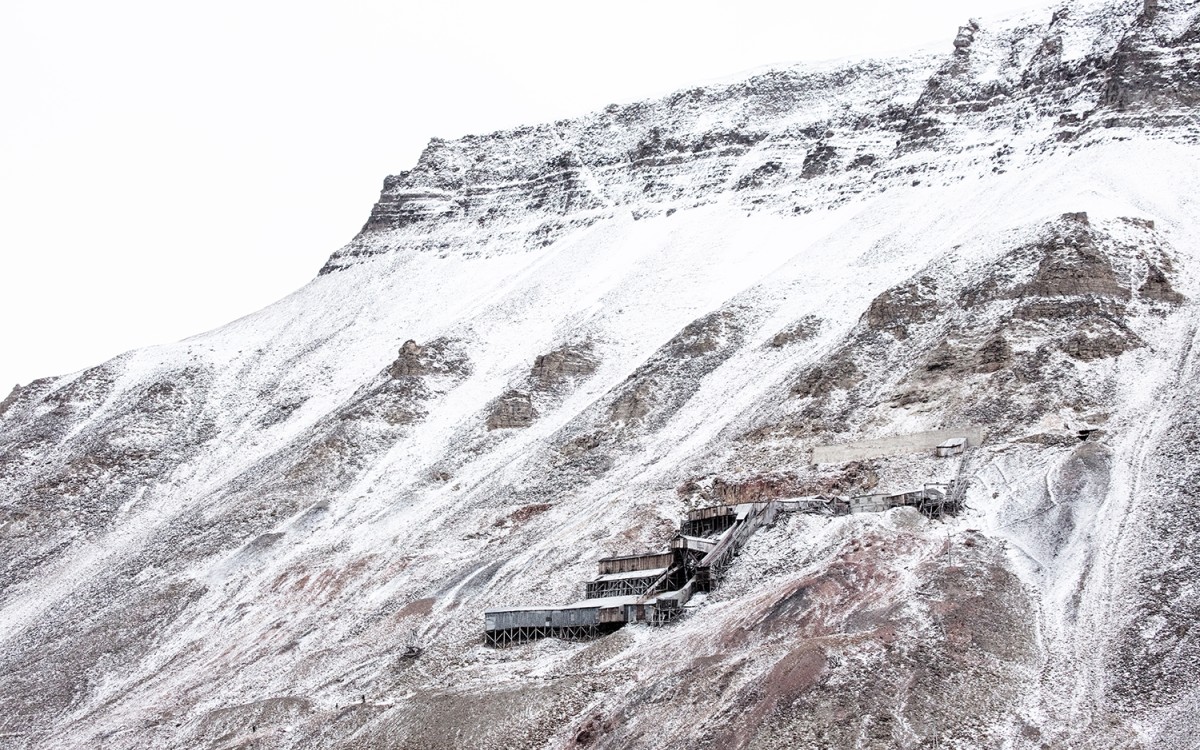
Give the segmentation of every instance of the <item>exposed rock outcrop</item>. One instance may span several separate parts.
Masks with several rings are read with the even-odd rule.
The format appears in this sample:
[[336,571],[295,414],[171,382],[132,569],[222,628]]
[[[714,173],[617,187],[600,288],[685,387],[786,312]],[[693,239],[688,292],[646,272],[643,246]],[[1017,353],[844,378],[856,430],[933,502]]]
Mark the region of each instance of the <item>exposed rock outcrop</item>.
[[1177,304],[1183,301],[1184,297],[1174,289],[1163,269],[1151,263],[1148,268],[1146,279],[1138,291],[1141,296],[1149,299],[1172,304]]
[[1016,293],[1022,296],[1033,296],[1050,298],[1089,295],[1124,300],[1131,299],[1130,290],[1118,280],[1109,259],[1098,246],[1096,235],[1090,229],[1085,215],[1072,214],[1063,218],[1078,225],[1056,234],[1034,247],[1042,257],[1034,278]]
[[399,350],[397,359],[393,362],[388,371],[391,378],[418,377],[429,375],[462,375],[470,372],[469,360],[453,342],[444,338],[439,338],[423,346],[412,340],[406,341]]
[[781,348],[812,339],[821,330],[822,322],[817,316],[809,315],[799,320],[784,330],[776,334],[769,342],[769,346],[776,348]]
[[1142,340],[1125,326],[1109,318],[1094,317],[1084,320],[1077,330],[1062,342],[1062,350],[1072,357],[1084,361],[1115,357],[1129,350],[1143,345]]
[[835,390],[848,390],[861,382],[865,377],[851,358],[841,358],[830,362],[826,365],[817,365],[805,371],[792,386],[791,393],[798,397],[821,397]]
[[836,147],[825,144],[818,144],[806,155],[801,171],[801,177],[805,179],[812,179],[830,173],[835,167],[838,154]]
[[649,414],[654,402],[655,383],[651,380],[644,380],[627,389],[613,403],[610,410],[610,420],[615,423],[624,424],[631,424],[639,421]]
[[720,365],[744,339],[745,331],[740,307],[732,306],[701,317],[688,324],[632,373],[616,391],[607,413],[610,423],[627,427],[639,426],[643,429],[660,425],[695,392],[702,377]]
[[15,403],[21,394],[21,386],[17,383],[13,388],[8,395],[0,403],[0,417],[3,417],[4,413]]
[[1007,340],[1002,334],[997,334],[983,345],[976,353],[974,360],[974,371],[978,373],[991,373],[1005,368],[1011,363],[1013,354],[1012,349]]
[[401,348],[398,357],[390,369],[391,376],[395,378],[406,376],[419,376],[428,373],[426,366],[421,361],[421,354],[423,350],[414,340],[407,340]]
[[489,430],[501,429],[524,428],[529,426],[537,416],[531,398],[529,394],[515,391],[510,391],[500,398],[492,407],[487,420],[487,426]]
[[531,370],[532,386],[539,390],[553,389],[566,381],[586,378],[594,372],[598,364],[591,352],[591,347],[587,345],[565,346],[537,357]]
[[868,326],[875,330],[887,332],[902,340],[908,338],[908,326],[930,321],[937,315],[939,308],[936,282],[931,278],[922,278],[903,286],[887,290],[873,300],[865,315],[865,320]]
[[961,55],[965,55],[969,54],[970,48],[975,39],[975,35],[980,29],[979,24],[973,20],[966,25],[959,27],[957,34],[953,42],[956,54]]

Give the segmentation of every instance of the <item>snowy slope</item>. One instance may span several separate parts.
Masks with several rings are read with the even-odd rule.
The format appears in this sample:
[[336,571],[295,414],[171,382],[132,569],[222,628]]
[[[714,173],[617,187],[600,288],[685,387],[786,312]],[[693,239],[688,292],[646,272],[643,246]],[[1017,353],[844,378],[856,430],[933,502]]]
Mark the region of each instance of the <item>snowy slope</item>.
[[[1195,3],[1089,2],[977,29],[966,53],[777,70],[562,122],[431,144],[413,169],[389,178],[365,228],[296,294],[218,330],[17,390],[0,407],[0,746],[10,747],[1192,747],[1197,703],[1195,452],[1200,166],[1196,120],[1200,31]],[[967,512],[944,523],[898,509],[878,516],[787,516],[752,539],[723,584],[681,621],[658,630],[636,625],[590,643],[543,641],[499,651],[480,644],[484,608],[576,602],[597,558],[664,546],[685,509],[719,500],[888,489],[956,478],[968,482]],[[842,465],[811,464],[812,447],[972,425],[987,439],[959,461],[911,453]],[[568,373],[535,364],[550,354],[579,365]],[[1078,427],[1101,429],[1081,443]]]

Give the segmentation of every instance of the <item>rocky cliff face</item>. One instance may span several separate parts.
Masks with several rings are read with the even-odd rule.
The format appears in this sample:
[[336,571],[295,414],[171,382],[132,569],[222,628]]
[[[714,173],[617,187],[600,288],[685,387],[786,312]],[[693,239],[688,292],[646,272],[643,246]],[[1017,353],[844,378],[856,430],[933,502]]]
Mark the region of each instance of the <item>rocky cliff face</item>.
[[[966,24],[939,55],[779,70],[546,125],[430,144],[414,169],[389,178],[364,228],[308,286],[265,310],[181,343],[132,352],[90,370],[21,386],[0,404],[0,747],[732,747],[1189,748],[1197,731],[1196,423],[1200,162],[1200,15],[1193,2],[1084,2],[1004,23]],[[485,607],[575,602],[597,558],[663,546],[684,511],[698,504],[883,489],[954,479],[967,486],[963,515],[935,522],[907,510],[840,517],[789,515],[753,538],[719,587],[680,620],[661,629],[637,625],[588,643],[547,640],[496,651],[480,642]],[[907,434],[982,428],[984,443],[951,460],[903,450]],[[891,448],[841,464],[812,463],[812,448],[868,440]]]

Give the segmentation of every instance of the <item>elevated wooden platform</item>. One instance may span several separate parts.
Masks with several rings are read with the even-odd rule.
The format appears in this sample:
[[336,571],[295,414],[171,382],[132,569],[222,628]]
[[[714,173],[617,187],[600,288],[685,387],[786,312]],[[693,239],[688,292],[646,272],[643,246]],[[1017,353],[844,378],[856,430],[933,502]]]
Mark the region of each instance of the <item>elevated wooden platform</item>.
[[608,575],[670,567],[674,561],[674,557],[671,552],[649,552],[632,555],[601,558],[597,563],[599,575]]
[[724,532],[734,523],[736,512],[734,506],[724,505],[717,505],[688,512],[687,516],[680,526],[680,534],[695,537],[705,537]]
[[946,484],[927,484],[922,487],[891,493],[877,493],[854,496],[849,499],[849,508],[851,513],[882,512],[899,507],[913,507],[932,517],[940,517],[946,513],[956,511],[961,504],[960,493],[955,493],[955,483]]
[[575,640],[591,638],[616,629],[625,623],[624,605],[637,602],[638,596],[626,596],[584,600],[576,603],[557,607],[517,607],[497,608],[485,610],[485,624],[484,643],[493,646],[506,646],[543,637],[556,637],[568,640]]
[[585,597],[589,599],[618,596],[642,595],[652,588],[671,571],[677,568],[674,566],[670,568],[658,568],[647,570],[602,575],[587,583],[585,587]]

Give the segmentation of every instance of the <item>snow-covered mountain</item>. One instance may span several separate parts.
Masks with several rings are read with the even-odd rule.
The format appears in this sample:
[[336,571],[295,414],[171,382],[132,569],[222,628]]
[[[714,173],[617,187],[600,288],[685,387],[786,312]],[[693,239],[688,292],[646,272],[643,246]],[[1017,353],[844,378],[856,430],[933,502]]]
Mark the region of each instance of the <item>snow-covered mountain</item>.
[[[414,168],[388,179],[365,227],[306,287],[262,311],[178,344],[134,351],[92,369],[19,387],[0,406],[0,748],[562,748],[1195,748],[1200,727],[1200,511],[1198,313],[1200,244],[1200,7],[1180,0],[1093,0],[1002,23],[966,24],[942,54],[781,69],[555,123],[430,144]],[[715,503],[893,490],[952,479],[967,490],[962,514],[934,521],[909,508],[849,515],[786,514],[751,538],[718,587],[667,627],[634,624],[588,642],[544,639],[502,650],[482,644],[485,608],[577,602],[600,557],[666,548],[686,510]],[[928,430],[982,432],[982,443],[949,460],[904,446]]]

